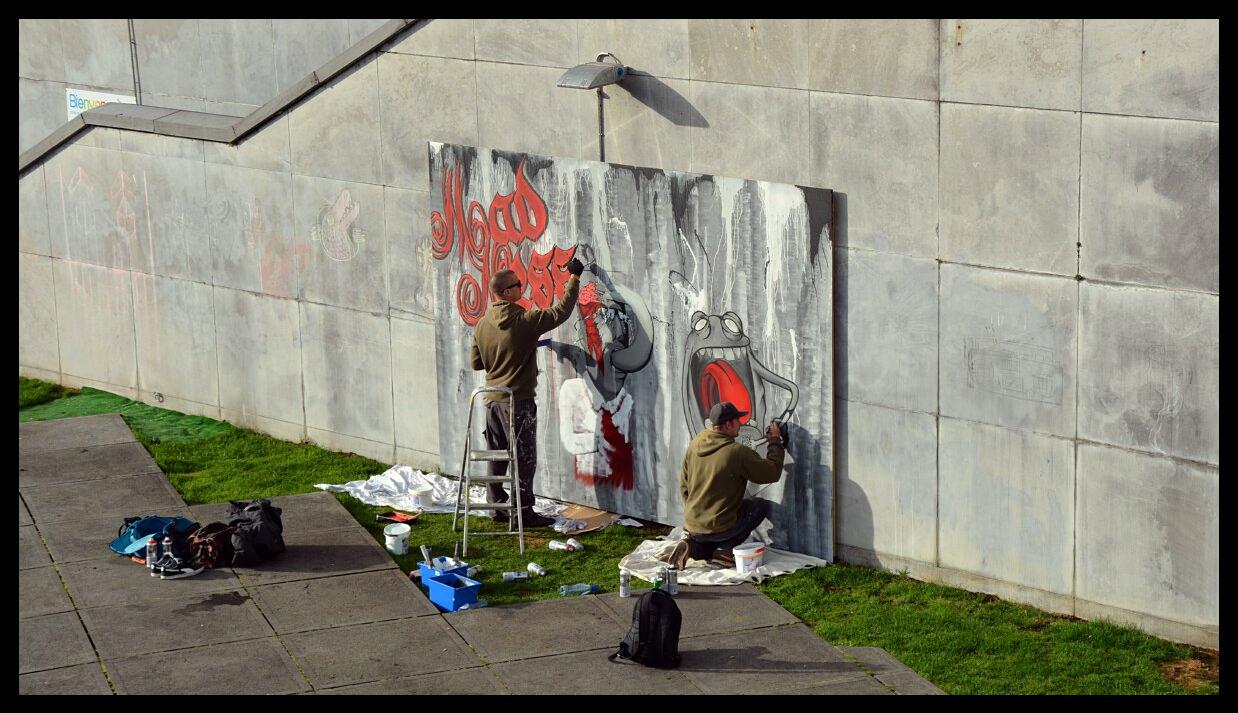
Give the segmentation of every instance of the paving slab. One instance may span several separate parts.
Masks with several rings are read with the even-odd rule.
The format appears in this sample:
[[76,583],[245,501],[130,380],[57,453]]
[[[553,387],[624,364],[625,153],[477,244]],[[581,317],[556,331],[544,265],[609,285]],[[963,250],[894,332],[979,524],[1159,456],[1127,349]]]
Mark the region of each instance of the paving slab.
[[233,571],[241,577],[247,587],[384,569],[394,569],[396,565],[387,552],[362,528],[354,526],[348,529],[302,532],[285,532],[283,537],[286,547],[285,552],[254,567],[236,567]]
[[895,695],[892,691],[872,676],[865,674],[860,674],[855,677],[841,680],[827,684],[801,689],[770,691],[761,692],[764,694],[779,695]]
[[277,633],[286,634],[323,628],[438,614],[438,610],[399,569],[378,571],[298,581],[250,588],[249,591]]
[[106,680],[98,663],[90,663],[20,675],[19,680],[19,695],[109,695],[113,693]]
[[856,678],[864,671],[837,649],[817,636],[804,623],[787,626],[680,640],[681,665],[679,669],[701,688],[712,693],[741,694],[807,688]]
[[[123,517],[115,516],[103,518],[39,523],[38,528],[53,560],[58,563],[120,558],[107,546],[116,537],[123,522]],[[134,512],[130,515],[190,516],[189,509],[184,508],[161,509],[156,512]]]
[[614,664],[607,659],[617,648],[617,641],[608,648],[539,658],[525,659],[492,665],[490,669],[512,693],[529,695],[548,694],[700,694],[704,692],[683,674],[675,670],[662,670],[635,664]]
[[866,669],[882,682],[892,687],[900,694],[926,694],[945,695],[944,691],[938,688],[880,647],[837,647],[843,652],[859,661],[861,666]]
[[[321,530],[352,528],[363,529],[347,509],[330,493],[322,491],[311,493],[270,498],[272,505],[281,509],[280,517],[285,533],[300,533]],[[204,524],[217,521],[227,522],[228,502],[192,506],[191,511],[195,519]]]
[[372,683],[337,687],[318,691],[322,695],[385,695],[416,694],[457,695],[504,694],[509,693],[487,668],[470,669],[392,679]]
[[[675,598],[682,615],[681,638],[731,632],[797,623],[798,619],[751,585],[744,584],[733,586],[680,586],[680,592]],[[625,627],[630,627],[632,612],[638,597],[620,598],[616,592],[595,596],[596,601],[604,605],[614,616],[619,624]]]
[[48,566],[21,571],[19,575],[19,618],[28,618],[56,613],[73,611],[74,607],[66,592],[59,575],[53,567]]
[[445,619],[481,657],[492,663],[612,647],[616,647],[626,633],[628,626],[619,624],[605,608],[588,596],[462,611],[447,615]]
[[170,692],[169,682],[175,682],[175,694],[191,694],[254,695],[298,693],[310,688],[278,641],[269,638],[208,646],[180,651],[173,655],[157,653],[119,659],[103,659],[118,694],[166,694]]
[[136,442],[136,438],[120,414],[106,414],[20,423],[19,428],[19,452],[21,456],[49,451],[122,443]]
[[241,583],[229,569],[213,569],[189,578],[173,580],[162,580],[150,577],[146,568],[120,556],[107,559],[68,563],[59,566],[61,574],[68,585],[69,592],[79,609],[127,604],[128,605],[238,589]]
[[161,473],[104,479],[86,484],[76,483],[22,487],[21,493],[36,523],[97,518],[114,515],[119,523],[124,517],[139,514],[159,513],[167,510],[186,507],[185,502]]
[[19,466],[19,487],[39,486],[80,481],[90,481],[149,473],[160,473],[159,468],[144,447],[136,442],[47,451],[21,456]]
[[51,561],[46,548],[41,540],[36,526],[32,525],[19,526],[19,570],[23,570],[50,565]]
[[29,511],[21,497],[19,492],[19,526],[33,524],[33,519],[30,514]]
[[458,634],[439,616],[406,619],[335,628],[282,636],[282,640],[314,686],[321,688],[377,681],[415,674],[457,670],[481,666],[483,662],[472,652]]
[[81,610],[81,617],[100,655],[107,659],[251,639],[270,637],[275,633],[247,594],[238,589],[141,603],[129,603]]
[[48,669],[58,668],[96,661],[95,653],[80,620],[74,611],[27,619],[19,620],[19,674]]

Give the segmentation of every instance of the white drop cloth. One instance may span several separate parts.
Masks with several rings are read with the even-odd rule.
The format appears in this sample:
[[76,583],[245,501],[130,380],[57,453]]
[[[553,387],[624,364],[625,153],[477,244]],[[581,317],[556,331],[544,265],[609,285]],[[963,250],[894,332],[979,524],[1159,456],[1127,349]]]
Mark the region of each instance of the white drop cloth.
[[[384,506],[409,512],[454,513],[460,482],[434,473],[426,473],[408,466],[396,465],[381,474],[372,476],[367,480],[350,481],[344,484],[317,484],[313,487],[328,491],[348,493],[363,503]],[[565,505],[539,496],[534,503],[534,512],[550,517],[557,517]],[[413,491],[427,486],[433,489],[432,504],[419,508],[414,505]],[[486,501],[486,489],[482,486],[473,486],[468,493],[472,504]],[[485,516],[491,513],[487,510],[470,509],[473,516]]]
[[[678,573],[678,583],[692,585],[732,585],[747,582],[758,583],[769,577],[785,574],[807,568],[828,565],[826,560],[802,554],[773,549],[767,546],[762,566],[751,573],[739,574],[734,567],[724,568],[699,560],[690,560],[685,568]],[[667,554],[682,537],[683,529],[678,527],[663,539],[643,541],[633,552],[621,559],[618,566],[645,581],[655,581],[658,569],[666,565],[658,557]]]

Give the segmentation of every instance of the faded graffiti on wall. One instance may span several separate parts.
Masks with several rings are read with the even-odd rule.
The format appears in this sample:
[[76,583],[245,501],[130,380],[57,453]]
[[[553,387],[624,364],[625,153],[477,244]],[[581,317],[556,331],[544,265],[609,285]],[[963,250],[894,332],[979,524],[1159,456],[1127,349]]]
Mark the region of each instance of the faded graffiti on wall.
[[577,308],[569,321],[545,336],[538,351],[538,493],[668,523],[682,522],[679,472],[686,446],[705,425],[710,406],[728,399],[750,413],[739,440],[763,453],[765,423],[776,419],[788,423],[789,455],[781,482],[749,490],[776,503],[771,534],[781,546],[832,558],[833,454],[831,194],[829,190],[431,143],[429,242],[435,262],[436,328],[442,462],[450,473],[457,467],[468,394],[484,377],[468,365],[472,328],[489,307],[488,281],[495,272],[509,267],[522,279],[524,307],[549,307],[562,293],[569,274],[562,268],[575,256],[587,265]]

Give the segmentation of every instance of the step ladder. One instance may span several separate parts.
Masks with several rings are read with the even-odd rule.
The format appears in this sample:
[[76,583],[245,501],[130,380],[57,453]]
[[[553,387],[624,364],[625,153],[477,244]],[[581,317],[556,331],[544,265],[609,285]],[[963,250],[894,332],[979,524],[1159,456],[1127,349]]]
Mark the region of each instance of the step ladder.
[[[512,390],[507,387],[483,387],[473,389],[468,402],[468,411],[458,492],[451,529],[456,530],[458,519],[463,521],[463,537],[462,556],[467,557],[469,533],[470,497],[469,488],[474,484],[508,483],[512,497],[505,503],[487,503],[477,509],[490,510],[507,510],[509,514],[509,526],[507,532],[474,532],[473,535],[518,535],[520,554],[525,552],[523,536],[523,516],[517,466],[515,457],[514,404]],[[471,434],[476,398],[482,393],[502,393],[507,395],[508,420],[507,449],[501,450],[473,449]],[[476,462],[508,462],[507,474],[503,476],[481,475],[471,475],[470,465]]]

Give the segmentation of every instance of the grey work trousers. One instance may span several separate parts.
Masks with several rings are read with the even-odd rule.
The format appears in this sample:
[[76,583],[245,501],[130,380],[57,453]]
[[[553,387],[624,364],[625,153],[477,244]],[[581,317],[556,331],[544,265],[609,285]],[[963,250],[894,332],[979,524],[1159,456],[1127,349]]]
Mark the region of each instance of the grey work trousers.
[[[515,453],[521,505],[526,517],[531,513],[534,500],[533,483],[537,459],[537,412],[535,399],[523,399],[514,401]],[[508,448],[508,404],[486,401],[486,423],[484,433],[488,448],[495,450],[504,450]],[[510,497],[501,483],[491,483],[487,485],[490,503],[507,503]],[[503,476],[507,474],[508,462],[490,462],[488,473],[493,476]]]

